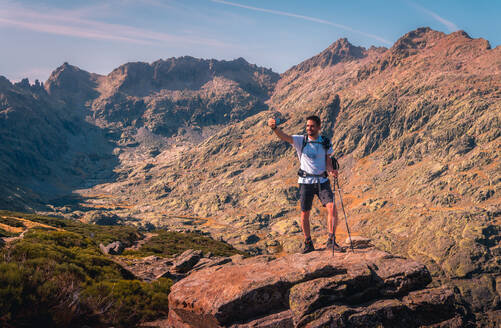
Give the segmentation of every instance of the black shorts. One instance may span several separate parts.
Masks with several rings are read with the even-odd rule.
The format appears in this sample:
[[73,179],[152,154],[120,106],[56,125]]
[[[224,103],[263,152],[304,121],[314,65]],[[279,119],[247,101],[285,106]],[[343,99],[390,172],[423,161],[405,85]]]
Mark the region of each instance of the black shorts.
[[301,211],[307,211],[311,210],[314,196],[317,195],[319,198],[323,206],[333,201],[333,193],[330,184],[329,180],[319,185],[321,190],[318,190],[318,183],[310,184],[299,184],[300,195]]

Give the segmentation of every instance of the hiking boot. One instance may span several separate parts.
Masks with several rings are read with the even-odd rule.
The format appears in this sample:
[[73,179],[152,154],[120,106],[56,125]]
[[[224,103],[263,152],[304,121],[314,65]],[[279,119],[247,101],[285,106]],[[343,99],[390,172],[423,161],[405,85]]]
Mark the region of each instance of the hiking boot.
[[329,237],[326,244],[326,249],[334,249],[334,251],[343,252],[345,252],[346,251],[344,247],[342,247],[336,243],[335,238],[333,237]]
[[304,243],[304,247],[301,253],[304,254],[311,252],[315,250],[314,247],[313,243],[311,239],[311,238],[307,239],[306,239]]

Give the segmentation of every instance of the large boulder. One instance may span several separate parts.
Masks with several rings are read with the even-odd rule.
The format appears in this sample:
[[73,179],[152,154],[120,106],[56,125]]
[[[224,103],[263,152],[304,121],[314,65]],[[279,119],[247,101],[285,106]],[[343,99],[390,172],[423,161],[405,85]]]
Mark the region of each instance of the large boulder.
[[103,253],[104,254],[114,255],[118,255],[122,253],[125,247],[124,246],[122,242],[118,241],[115,241],[105,246],[101,242],[99,245],[100,249]]
[[464,316],[459,303],[459,297],[453,289],[445,287],[425,289],[432,279],[426,267],[417,262],[397,257],[371,247],[354,252],[336,253],[332,256],[330,251],[317,251],[307,254],[292,254],[276,259],[269,256],[260,256],[222,265],[209,267],[193,273],[172,286],[169,298],[169,317],[167,321],[169,327],[290,327],[301,326],[322,327],[347,323],[360,327],[372,321],[384,325],[403,325],[411,327],[451,322],[461,324]]
[[341,305],[331,305],[320,309],[316,312],[302,318],[294,327],[301,327],[317,328],[324,327],[402,327],[441,327],[456,328],[465,327],[461,311],[458,312],[456,295],[451,288],[439,288],[412,291],[401,299],[379,299],[359,306]]
[[192,269],[199,261],[202,257],[203,255],[202,251],[198,250],[188,249],[176,258],[173,265],[173,270],[177,272],[178,273],[185,273]]
[[367,238],[360,236],[351,236],[351,240],[350,238],[346,238],[344,244],[349,246],[353,245],[354,248],[364,248],[371,247],[372,245],[371,240]]

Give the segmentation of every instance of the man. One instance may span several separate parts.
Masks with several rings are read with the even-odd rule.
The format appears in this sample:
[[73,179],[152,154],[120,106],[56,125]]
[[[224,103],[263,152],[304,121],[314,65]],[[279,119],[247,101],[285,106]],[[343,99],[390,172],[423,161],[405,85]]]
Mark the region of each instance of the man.
[[337,179],[338,170],[334,170],[329,155],[333,153],[332,147],[329,142],[327,150],[323,143],[325,140],[319,135],[321,127],[321,122],[318,116],[313,115],[307,117],[306,130],[308,136],[296,135],[289,135],[283,132],[276,124],[276,119],[269,118],[268,125],[281,140],[288,142],[295,148],[300,160],[300,176],[298,180],[300,192],[301,214],[301,224],[305,239],[304,246],[302,253],[307,253],[315,250],[310,233],[310,224],[309,220],[311,207],[314,196],[317,195],[323,206],[327,208],[328,214],[327,224],[329,233],[326,248],[333,248],[338,251],[345,251],[335,242],[335,232],[338,220],[337,212],[333,198],[333,194],[326,171]]

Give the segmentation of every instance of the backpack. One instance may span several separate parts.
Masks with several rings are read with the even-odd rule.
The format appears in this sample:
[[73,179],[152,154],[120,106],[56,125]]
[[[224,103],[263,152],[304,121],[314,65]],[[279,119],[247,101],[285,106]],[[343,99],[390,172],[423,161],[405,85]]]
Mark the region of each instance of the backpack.
[[[332,146],[331,142],[329,138],[325,136],[321,136],[322,141],[321,142],[315,141],[309,141],[307,136],[306,133],[303,137],[303,141],[301,151],[301,155],[302,157],[303,150],[307,143],[321,143],[324,148],[326,151]],[[339,170],[340,166],[337,160],[334,156],[331,156],[332,165],[334,170]]]
[[308,136],[305,134],[303,137],[303,141],[301,151],[301,155],[307,143],[321,143],[323,147],[326,151],[331,147],[331,143],[329,138],[325,136],[321,136],[321,142],[317,141],[310,141],[308,140]]

